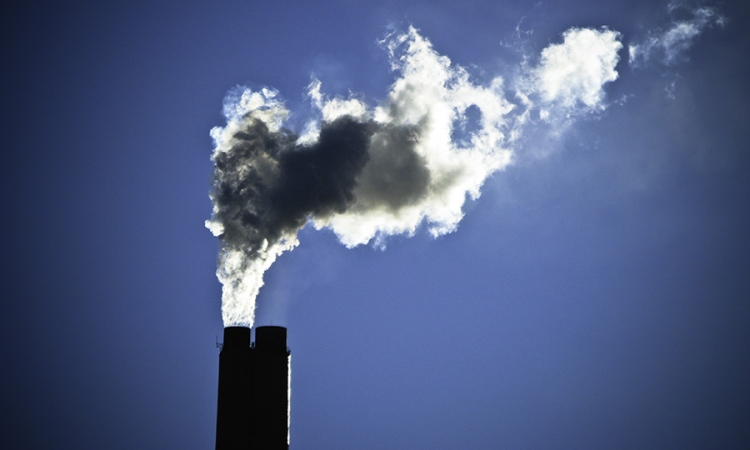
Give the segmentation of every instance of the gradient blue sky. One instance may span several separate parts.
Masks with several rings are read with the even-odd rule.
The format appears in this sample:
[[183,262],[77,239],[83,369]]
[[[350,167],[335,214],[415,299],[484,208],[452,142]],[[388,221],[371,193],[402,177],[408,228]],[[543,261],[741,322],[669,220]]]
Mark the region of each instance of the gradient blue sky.
[[[667,65],[658,58],[635,70],[622,49],[618,80],[606,86],[606,111],[582,119],[557,139],[534,137],[517,163],[488,179],[478,200],[469,202],[457,231],[435,240],[422,230],[414,238],[390,238],[385,252],[365,245],[348,251],[329,231],[302,230],[298,249],[282,256],[269,272],[259,298],[258,324],[287,325],[292,356],[292,449],[742,449],[750,447],[750,278],[750,9],[744,1],[707,2],[727,19],[725,26],[706,28],[680,58]],[[0,330],[0,447],[10,449],[205,449],[214,447],[218,363],[217,334],[221,338],[220,284],[214,275],[218,243],[203,225],[210,216],[211,128],[225,124],[221,112],[223,95],[236,85],[277,88],[298,120],[311,110],[303,94],[314,73],[329,94],[357,93],[372,103],[384,97],[393,78],[385,52],[376,43],[391,29],[414,25],[443,54],[478,77],[512,72],[524,55],[536,55],[570,27],[607,27],[619,31],[626,47],[686,18],[694,2],[668,15],[668,2],[567,0],[558,2],[484,1],[441,2],[387,1],[267,2],[224,0],[176,2],[30,2],[2,8],[2,149],[0,162],[3,212]]]

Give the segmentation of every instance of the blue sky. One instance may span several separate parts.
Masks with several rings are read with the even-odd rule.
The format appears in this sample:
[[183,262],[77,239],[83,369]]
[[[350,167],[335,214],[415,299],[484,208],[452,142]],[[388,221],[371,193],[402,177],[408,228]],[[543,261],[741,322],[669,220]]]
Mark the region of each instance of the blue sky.
[[[314,76],[327,99],[355,97],[372,108],[384,104],[399,73],[392,71],[387,51],[377,41],[414,26],[438,54],[465,68],[475,86],[486,86],[498,75],[506,81],[504,96],[520,112],[519,91],[533,102],[519,141],[504,144],[514,161],[487,176],[478,199],[467,199],[455,231],[433,238],[423,223],[412,236],[386,236],[384,251],[372,243],[347,249],[331,229],[302,228],[297,248],[280,256],[266,274],[258,297],[257,324],[287,325],[292,353],[292,449],[470,448],[474,449],[747,448],[750,443],[750,279],[749,74],[750,10],[739,2],[568,1],[556,2],[251,2],[76,2],[61,4],[31,1],[2,13],[3,200],[0,401],[0,448],[213,448],[214,442],[222,288],[215,274],[219,242],[203,224],[211,218],[212,128],[227,125],[222,110],[226,93],[238,86],[275,89],[290,113],[287,125],[300,135],[307,121],[322,117],[306,92]],[[572,104],[543,90],[544,49],[562,45],[570,28],[604,30],[617,31],[617,79],[596,85],[593,107],[574,95]]]

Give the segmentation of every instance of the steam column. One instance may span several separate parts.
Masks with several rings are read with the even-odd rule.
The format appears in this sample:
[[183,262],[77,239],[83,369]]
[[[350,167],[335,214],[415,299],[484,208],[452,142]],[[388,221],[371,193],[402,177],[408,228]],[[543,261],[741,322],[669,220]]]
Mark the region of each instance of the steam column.
[[290,367],[290,352],[287,347],[287,331],[285,327],[271,326],[256,327],[254,355],[255,364],[253,390],[254,396],[253,412],[254,420],[254,442],[265,443],[258,448],[272,450],[288,450],[289,446]]

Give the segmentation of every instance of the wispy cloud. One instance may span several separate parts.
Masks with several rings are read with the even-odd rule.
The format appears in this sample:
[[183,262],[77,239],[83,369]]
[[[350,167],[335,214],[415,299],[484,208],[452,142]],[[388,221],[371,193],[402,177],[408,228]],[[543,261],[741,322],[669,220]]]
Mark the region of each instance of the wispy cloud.
[[671,2],[667,8],[671,18],[680,12],[687,11],[690,18],[686,20],[678,20],[672,19],[670,26],[665,29],[660,29],[650,32],[643,41],[634,43],[629,46],[629,60],[632,67],[639,68],[653,62],[657,62],[669,66],[687,58],[687,52],[704,30],[713,26],[724,26],[726,19],[713,7],[697,7],[689,10],[682,2]]

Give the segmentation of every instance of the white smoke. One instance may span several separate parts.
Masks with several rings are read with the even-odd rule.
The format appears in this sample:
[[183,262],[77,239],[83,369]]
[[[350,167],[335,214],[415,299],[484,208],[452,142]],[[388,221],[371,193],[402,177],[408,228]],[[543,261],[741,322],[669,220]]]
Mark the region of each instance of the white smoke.
[[[525,67],[522,77],[508,81],[499,76],[484,84],[473,82],[468,72],[434,50],[430,42],[411,26],[406,32],[391,34],[380,43],[389,55],[396,79],[382,103],[371,107],[358,98],[330,98],[323,93],[320,81],[314,81],[307,90],[319,116],[310,121],[299,136],[283,128],[289,113],[272,89],[232,91],[225,101],[226,126],[213,128],[215,172],[211,197],[214,202],[213,216],[205,225],[222,240],[217,274],[223,285],[222,308],[224,324],[252,326],[256,297],[263,283],[263,274],[281,253],[298,245],[297,232],[309,222],[317,229],[330,228],[347,248],[370,243],[382,246],[389,235],[412,235],[422,226],[434,237],[455,231],[462,217],[465,200],[479,198],[481,187],[488,177],[513,162],[515,146],[535,111],[543,122],[557,117],[574,118],[577,114],[601,111],[606,107],[603,85],[616,79],[620,34],[606,29],[571,29],[563,34],[563,42],[543,49],[537,66]],[[468,124],[470,107],[481,114],[474,124]]]

